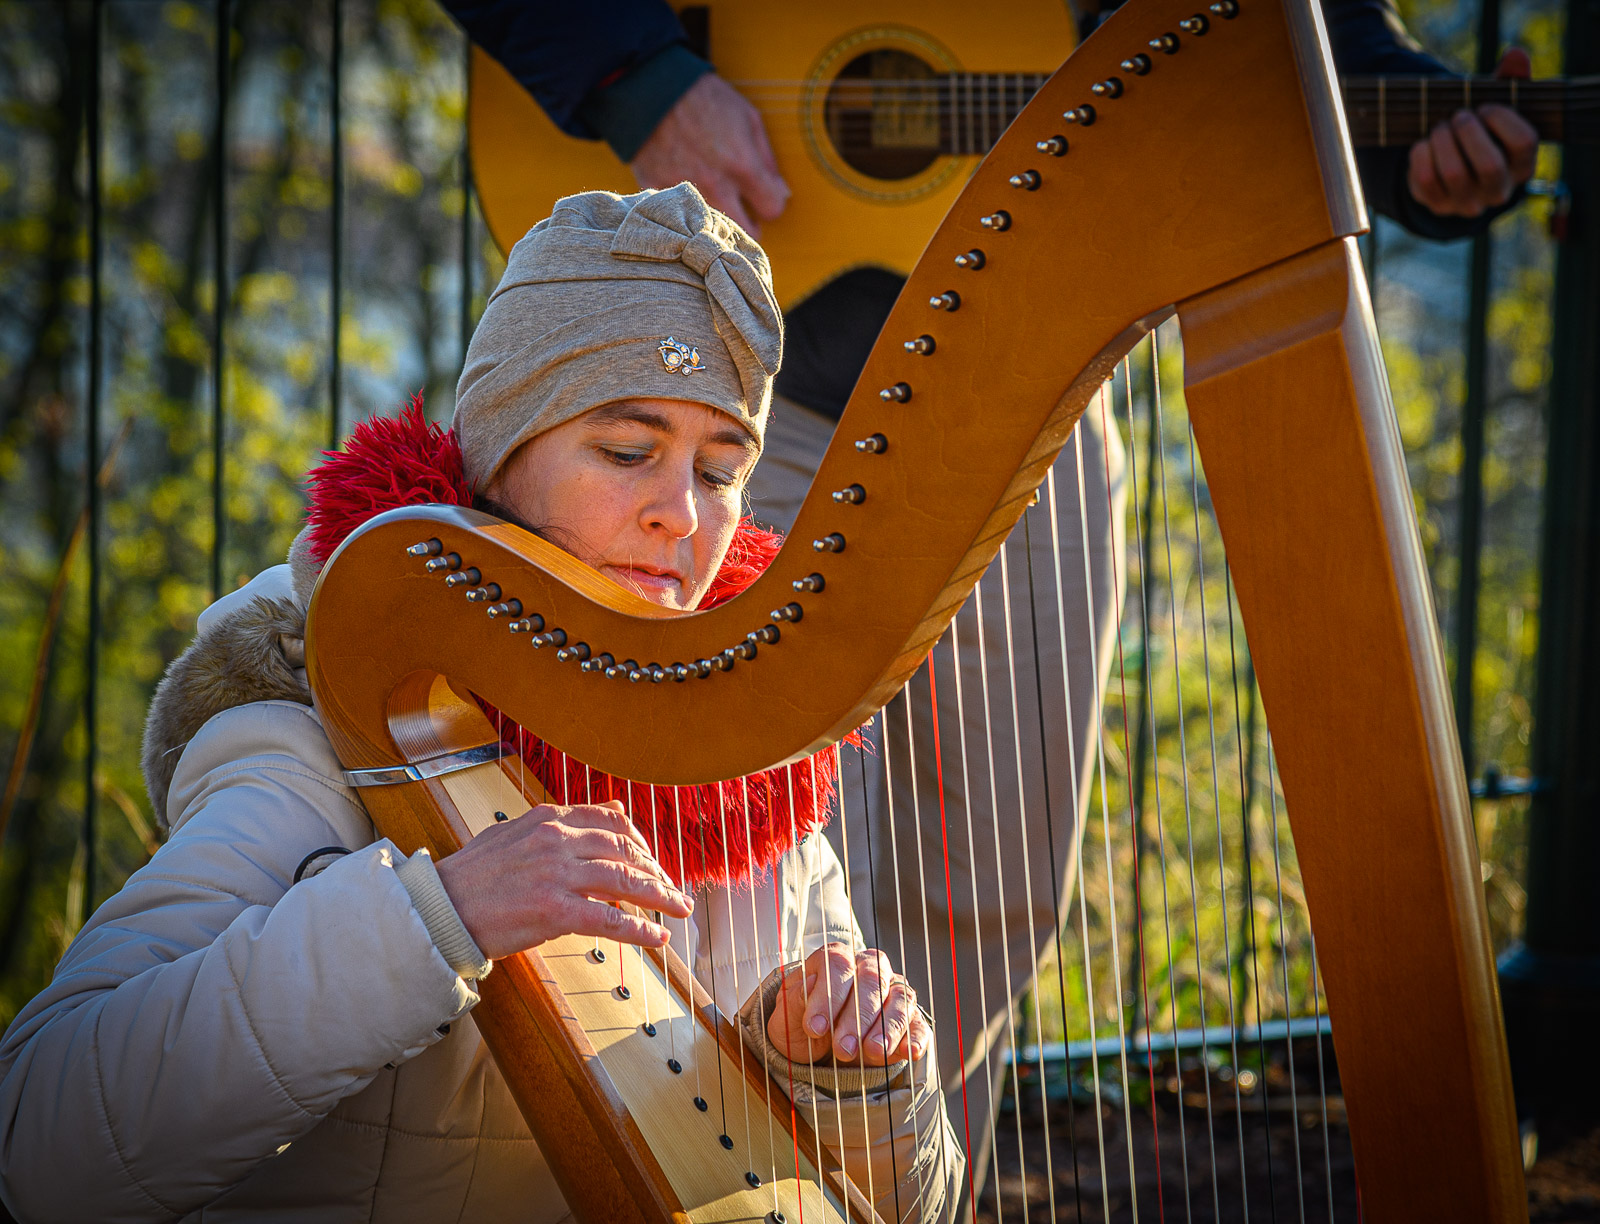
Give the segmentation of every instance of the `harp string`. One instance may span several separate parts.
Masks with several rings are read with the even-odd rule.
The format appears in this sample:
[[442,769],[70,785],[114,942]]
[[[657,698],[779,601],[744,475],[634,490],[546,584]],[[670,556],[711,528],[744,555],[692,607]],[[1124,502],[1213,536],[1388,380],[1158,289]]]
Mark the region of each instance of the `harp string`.
[[[1281,859],[1271,741],[1267,738],[1267,782],[1273,846],[1273,860],[1277,907],[1277,920],[1285,1018],[1291,1018],[1288,948],[1285,930]],[[1295,1170],[1295,1180],[1300,1224],[1305,1224],[1306,1214],[1303,1161],[1300,1137],[1299,1108],[1293,1038],[1288,1036],[1285,1042],[1291,1107],[1290,1112]],[[1316,1039],[1320,1045],[1320,1031]]]
[[[1130,463],[1130,483],[1133,499],[1135,533],[1143,543],[1140,551],[1139,592],[1140,638],[1144,679],[1141,714],[1148,729],[1151,754],[1159,763],[1160,751],[1152,678],[1149,596],[1151,533],[1150,504],[1154,497],[1153,479],[1155,454],[1159,439],[1153,419],[1147,421],[1146,502],[1142,520],[1139,498],[1138,465],[1131,366],[1126,357],[1123,362]],[[1171,1032],[1178,1033],[1177,993],[1174,964],[1171,907],[1168,882],[1169,866],[1164,825],[1160,764],[1152,772],[1168,994]],[[1174,1063],[1178,1084],[1176,1095],[1179,1143],[1186,1220],[1192,1220],[1193,1210],[1180,1056],[1174,1050]],[[1146,1035],[1152,1031],[1149,997],[1146,993]],[[1150,364],[1152,380],[1156,377],[1152,335]],[[1131,767],[1142,772],[1144,762],[1142,758]]]
[[[977,951],[983,949],[972,821],[972,792],[958,625],[958,617],[951,621],[949,638],[953,681],[956,703],[956,725],[961,771],[960,794],[967,841],[968,882],[972,903],[973,946]],[[994,1099],[995,1080],[992,1069],[988,1028],[991,1016],[988,1005],[984,959],[981,954],[975,957],[979,992],[978,1025],[975,1029],[982,1052],[987,1110],[980,1145],[992,1146],[997,1103]],[[981,605],[981,581],[973,594],[978,608],[979,658],[981,667],[984,656]],[[965,1027],[961,1025],[959,1036],[963,1047],[959,1052],[965,1068],[972,1060],[965,1041]],[[983,686],[986,739],[988,723],[987,675],[985,671]],[[954,927],[952,912],[952,959],[956,954]],[[969,1160],[975,1159],[969,1142]],[[935,662],[930,654],[930,675]]]
[[[1058,629],[1060,635],[1064,709],[1068,751],[1069,776],[1072,780],[1074,835],[1081,838],[1084,814],[1080,800],[1079,774],[1072,689],[1066,639],[1064,580],[1060,559],[1059,511],[1053,466],[1047,472],[1046,483],[1051,519],[1051,533],[1056,585]],[[1097,1151],[1100,1174],[1102,1208],[1108,1224],[1110,1215],[1104,1127],[1104,1103],[1100,1080],[1095,1017],[1092,959],[1089,943],[1089,926],[1085,891],[1080,881],[1076,889],[1079,905],[1079,928],[1081,937],[1086,1008],[1091,1053],[1089,1060],[1093,1093]],[[1064,981],[1067,970],[1064,962],[1059,966]],[[1041,1069],[1042,1065],[1042,1035],[1041,1031]]]
[[[842,875],[846,894],[847,909],[852,922],[847,924],[853,928],[859,912],[856,908],[849,866],[853,859],[850,853],[848,832],[849,822],[845,804],[844,774],[841,745],[835,744],[833,748],[835,777],[840,780],[837,789],[839,809],[839,826],[843,849]],[[865,1034],[862,1024],[859,980],[853,976],[848,1001],[854,1016],[853,1030],[858,1041],[857,1058],[865,1069]],[[867,1094],[864,1080],[860,1097],[863,1135],[868,1138],[870,1150],[871,1121],[867,1103]],[[866,1162],[869,1201],[876,1204],[876,1195],[873,1183],[872,1162],[869,1158]],[[853,975],[859,964],[858,955],[863,949],[858,948],[852,933],[850,948]]]
[[[830,1029],[836,1013],[831,981],[831,975],[825,962],[819,973],[824,985]],[[817,892],[822,916],[822,936],[824,947],[830,940],[830,932],[834,929],[829,919],[825,888],[819,888]],[[841,1149],[845,1134],[843,1115],[843,1105],[839,1092],[833,1094],[836,1134]],[[809,764],[812,775],[811,800],[813,807],[813,828],[817,827],[816,822],[816,799],[815,754],[809,758]],[[820,856],[824,851],[824,845],[819,840],[817,852]],[[852,937],[849,941],[850,954],[854,955],[854,941]],[[808,1059],[810,1056],[810,1037],[808,1033]],[[849,926],[848,920],[844,926],[847,931]],[[842,800],[842,789],[841,785],[839,793]],[[836,776],[838,776],[836,757]],[[811,1063],[814,1069],[814,1058]],[[842,872],[845,864],[841,864]],[[871,1196],[869,1185],[869,1201]]]
[[[796,833],[793,770],[784,770],[789,802],[788,807],[791,826],[790,853],[796,864],[797,878],[805,878],[805,862],[800,843]],[[820,1146],[823,1133],[820,1124],[820,1115],[817,1093],[812,1091],[812,1129]],[[823,1160],[820,1150],[817,1154],[816,1168],[819,1196],[823,1196],[822,1166]],[[808,953],[804,945],[803,928],[800,934],[801,944],[798,950],[802,956],[801,987],[805,984],[803,962]],[[815,1084],[815,1065],[810,1053],[809,1037],[807,1043],[807,1061],[812,1083]],[[797,1165],[799,1160],[798,1139],[795,1135],[795,1154]],[[791,1074],[791,1109],[793,1117],[793,1080]],[[775,908],[778,903],[776,889],[774,895]],[[799,1200],[803,1216],[803,1195]],[[814,765],[812,763],[814,804]]]
[[[1000,917],[1008,1033],[1014,1035],[1018,1027],[1014,1009],[1015,981],[1011,961],[1006,898],[1008,894],[1000,838],[1000,807],[998,803],[987,657],[980,582],[974,602],[979,636],[979,658],[989,779],[991,826],[995,860],[997,907]],[[1031,853],[1028,842],[1026,814],[1019,783],[1018,821],[1020,834],[1030,949],[1037,950],[1033,914],[1033,891],[1031,879]],[[1017,1075],[1017,1058],[1008,1059],[1011,1069],[1013,1097],[1018,1107],[1014,1109],[1019,1167],[1026,1184],[1027,1163],[1021,1123],[1021,1093]],[[1054,1178],[1048,1127],[1048,1103],[1042,1060],[1040,1067],[1041,1103],[1044,1107],[1046,1160],[1051,1220],[1056,1216]],[[998,1102],[992,1102],[990,1118],[990,1150],[997,1146]],[[1024,1224],[1029,1220],[1029,1197],[1024,1193],[1022,1204]],[[996,1193],[997,1222],[1003,1219],[1001,1197]],[[986,1013],[985,1048],[986,1056],[990,1046]],[[1035,990],[1035,1028],[1039,1028],[1037,994]]]
[[[863,826],[865,830],[868,891],[868,911],[871,916],[873,947],[881,952],[882,944],[879,923],[875,872],[876,864],[872,842],[871,799],[866,766],[867,747],[876,715],[862,727],[862,742],[856,746],[862,786]],[[895,1134],[895,1120],[892,1106],[889,1111],[889,1148],[896,1223],[904,1218],[900,1202],[898,1169],[894,1142]],[[885,1066],[889,1064],[893,1051],[887,1041],[886,1017],[880,1008],[879,1021],[879,1034],[883,1047]],[[902,974],[905,968],[903,960],[897,963]],[[840,795],[844,791],[841,772]],[[846,867],[845,878],[850,879],[850,873]],[[888,988],[886,984],[884,990],[885,997]],[[919,1187],[918,1204],[921,1198]]]
[[[1002,916],[1002,946],[1005,950],[1007,1013],[1010,1021],[1013,984],[1009,954],[1009,940],[1005,927],[1006,897],[1007,893],[998,840],[999,806],[997,795],[997,772],[994,748],[995,737],[990,700],[990,686],[987,662],[988,652],[981,582],[973,593],[979,641],[979,657],[992,822],[995,831],[997,875],[996,886],[998,908]],[[1037,955],[1038,944],[1035,923],[1026,797],[1021,770],[1020,740],[1017,736],[1018,766],[1017,784],[1018,788],[1017,810],[1024,876],[1025,909],[1031,954]],[[1043,1060],[1043,1041],[1039,1045],[1039,1084],[1051,1219],[1056,1217],[1055,1191],[1049,1125],[1048,1089]],[[1019,1162],[1026,1179],[1026,1162],[1022,1147],[1020,1120],[1021,1092],[1016,1096]],[[1039,991],[1030,991],[1034,1007],[1034,1029],[1042,1034]],[[1008,587],[1009,575],[1005,568],[1006,544],[1000,550],[1002,592]],[[1014,675],[1008,669],[1014,728],[1016,724],[1016,693]],[[991,1106],[991,1126],[993,1130],[998,1111],[997,1106]],[[1027,1216],[1027,1197],[1023,1199],[1025,1221]],[[1015,1085],[1015,1062],[1013,1058],[1012,1063]]]
[[[729,856],[729,842],[727,830],[724,786],[720,784],[716,787],[719,821],[722,839],[725,884],[721,886],[726,903],[726,915],[730,966],[735,1004],[733,1022],[736,1033],[739,1023],[739,1002],[744,998],[739,983],[739,958],[734,940],[733,887]],[[749,1091],[740,1092],[743,1109],[747,1157],[753,1150],[749,1112]],[[745,1042],[738,1040],[739,1066],[741,1088],[748,1083]],[[731,1142],[726,1124],[726,1114],[724,1101],[724,1124],[722,1138],[724,1146],[731,1148]],[[714,986],[713,993],[714,1000],[718,992]],[[713,981],[715,981],[715,967],[713,962]],[[712,945],[714,958],[715,943],[713,938]],[[756,933],[752,931],[753,942]],[[722,1060],[718,1057],[719,1068]],[[720,1013],[720,1000],[717,1004]]]

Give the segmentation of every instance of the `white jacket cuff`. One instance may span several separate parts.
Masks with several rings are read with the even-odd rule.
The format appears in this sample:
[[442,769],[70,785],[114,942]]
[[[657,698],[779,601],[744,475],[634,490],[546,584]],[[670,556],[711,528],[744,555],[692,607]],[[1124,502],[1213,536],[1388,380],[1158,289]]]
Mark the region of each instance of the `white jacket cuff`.
[[464,979],[480,980],[488,975],[492,966],[466,928],[446,890],[428,851],[422,849],[395,865],[396,876],[404,886],[436,947],[447,964]]

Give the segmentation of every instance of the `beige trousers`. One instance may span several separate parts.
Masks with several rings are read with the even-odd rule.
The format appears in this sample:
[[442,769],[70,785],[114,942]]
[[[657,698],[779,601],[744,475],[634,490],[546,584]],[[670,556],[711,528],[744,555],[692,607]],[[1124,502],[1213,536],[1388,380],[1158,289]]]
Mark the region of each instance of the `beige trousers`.
[[[938,716],[936,728],[928,672],[919,673],[869,729],[874,753],[843,752],[842,817],[828,831],[848,870],[851,899],[867,938],[903,967],[935,1021],[948,1112],[981,1192],[995,1136],[1004,1063],[1022,1000],[1067,911],[1078,868],[1081,820],[1095,766],[1100,697],[1109,674],[1125,574],[1125,459],[1120,434],[1097,398],[1054,466],[1054,532],[1048,484],[994,562],[933,653]],[[778,396],[747,496],[756,520],[785,531],[794,520],[833,432],[832,421]]]

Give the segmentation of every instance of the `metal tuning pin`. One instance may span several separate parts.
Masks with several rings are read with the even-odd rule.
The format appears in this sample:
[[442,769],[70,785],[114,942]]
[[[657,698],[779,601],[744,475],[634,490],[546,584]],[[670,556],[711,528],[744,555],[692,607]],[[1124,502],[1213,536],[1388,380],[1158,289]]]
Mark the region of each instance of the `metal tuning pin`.
[[670,671],[658,664],[652,663],[644,670],[652,683],[660,684],[670,678]]
[[1115,99],[1121,96],[1124,90],[1123,83],[1120,78],[1112,76],[1091,86],[1091,92],[1101,98]]
[[1120,66],[1122,70],[1138,76],[1143,76],[1149,73],[1152,67],[1152,62],[1149,56],[1141,52],[1121,62]]
[[950,290],[929,298],[929,304],[932,309],[954,312],[960,308],[961,300],[959,295],[955,290]]
[[1036,151],[1054,157],[1060,157],[1065,155],[1069,147],[1067,137],[1060,135],[1055,135],[1036,142]]
[[627,671],[627,678],[632,683],[639,683],[648,678],[648,672],[643,668],[636,665]]
[[406,548],[407,555],[414,557],[431,557],[439,555],[443,548],[441,541],[435,537],[426,541],[411,545]]
[[522,612],[522,605],[520,600],[514,598],[503,602],[495,604],[486,610],[487,616],[492,619],[498,619],[504,617],[519,617]]
[[802,593],[817,593],[823,591],[825,587],[825,579],[821,573],[813,573],[803,578],[795,580],[792,584],[795,591]]
[[727,671],[732,669],[735,659],[732,649],[728,649],[721,652],[711,658],[710,664],[713,671]]
[[858,440],[854,443],[856,451],[871,454],[881,454],[887,449],[888,445],[887,439],[881,434],[875,434],[865,439]]
[[432,558],[425,565],[425,570],[430,573],[435,573],[446,570],[454,571],[460,567],[462,561],[458,553],[452,553]]
[[702,679],[708,678],[716,668],[715,662],[708,658],[701,658],[696,660],[692,667],[695,674]]
[[1211,13],[1226,20],[1230,20],[1237,16],[1239,11],[1239,6],[1236,0],[1218,0],[1208,6]]
[[1169,32],[1150,40],[1149,45],[1152,49],[1170,55],[1177,53],[1181,46],[1180,40],[1176,34]]
[[580,670],[604,675],[615,663],[614,657],[608,653],[603,653],[593,658],[586,660],[580,664]]
[[545,623],[543,617],[536,614],[533,614],[525,618],[511,622],[507,627],[511,633],[538,632],[543,630]]
[[758,642],[768,644],[775,644],[780,640],[781,632],[777,625],[763,625],[748,636]]
[[931,335],[924,334],[905,342],[903,346],[906,351],[918,355],[931,355],[935,350],[937,344]]
[[614,662],[606,666],[604,674],[607,678],[614,679],[620,678],[627,675],[631,669],[631,665],[626,663],[618,663]]
[[469,586],[476,587],[481,581],[481,573],[475,566],[449,574],[445,580],[445,585],[450,588],[461,586]]
[[859,484],[853,484],[843,489],[832,492],[832,499],[835,503],[844,504],[859,504],[865,501],[866,495],[865,489]]
[[800,621],[803,617],[803,606],[796,602],[792,602],[772,611],[770,617],[775,622],[788,622],[792,623]]
[[567,635],[563,629],[557,628],[551,631],[535,634],[530,640],[535,649],[540,649],[546,646],[553,645],[559,647],[566,645]]
[[557,658],[561,661],[577,661],[581,663],[589,658],[591,651],[587,643],[580,642],[567,646],[562,646],[557,652]]
[[498,601],[501,595],[501,589],[496,583],[492,582],[468,591],[466,595],[466,601],[476,603]]
[[755,641],[748,638],[745,642],[741,642],[730,648],[734,657],[748,661],[753,660],[757,653],[757,645]]
[[975,248],[954,258],[955,265],[964,269],[976,271],[982,269],[986,262],[986,256],[981,249]]
[[993,231],[999,232],[1008,230],[1011,226],[1011,216],[1006,210],[999,210],[993,213],[980,218],[980,226]]
[[908,383],[898,382],[879,391],[879,399],[890,402],[907,403],[912,397],[912,390]]
[[1209,29],[1209,20],[1205,15],[1198,13],[1179,22],[1179,28],[1192,36],[1203,36]]
[[1011,176],[1008,181],[1010,186],[1017,189],[1031,191],[1037,190],[1041,184],[1041,177],[1037,171],[1030,169]]
[[844,550],[846,542],[842,534],[835,532],[813,541],[814,551],[838,553]]
[[672,678],[677,682],[685,682],[694,672],[694,668],[689,665],[681,663],[674,663],[671,667]]
[[1077,107],[1064,113],[1062,118],[1069,123],[1075,123],[1086,128],[1095,122],[1096,116],[1095,108],[1087,102]]

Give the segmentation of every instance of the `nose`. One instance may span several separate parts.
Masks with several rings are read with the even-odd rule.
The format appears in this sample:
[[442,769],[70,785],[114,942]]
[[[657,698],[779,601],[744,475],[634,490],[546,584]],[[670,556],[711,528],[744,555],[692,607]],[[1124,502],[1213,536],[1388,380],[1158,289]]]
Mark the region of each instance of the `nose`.
[[640,524],[649,532],[664,532],[674,539],[688,539],[698,531],[698,511],[694,471],[691,463],[681,471],[677,465],[662,471],[651,496],[643,508]]

